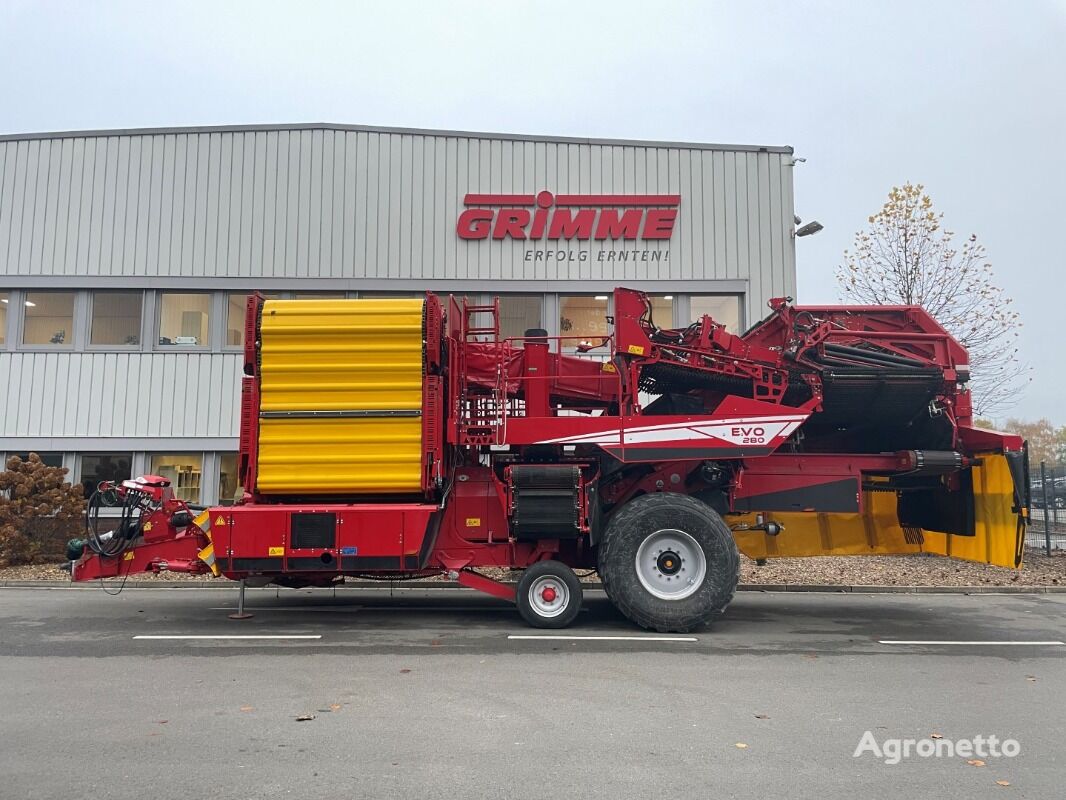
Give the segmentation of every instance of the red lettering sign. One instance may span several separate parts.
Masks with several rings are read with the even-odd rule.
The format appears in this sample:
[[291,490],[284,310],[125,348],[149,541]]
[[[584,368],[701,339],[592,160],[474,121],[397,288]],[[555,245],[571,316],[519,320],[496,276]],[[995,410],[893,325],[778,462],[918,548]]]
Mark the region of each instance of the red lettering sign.
[[463,200],[467,208],[459,214],[456,230],[460,238],[471,240],[492,239],[541,240],[662,240],[671,238],[677,218],[677,208],[680,204],[680,195],[554,195],[546,190],[534,195],[467,194]]

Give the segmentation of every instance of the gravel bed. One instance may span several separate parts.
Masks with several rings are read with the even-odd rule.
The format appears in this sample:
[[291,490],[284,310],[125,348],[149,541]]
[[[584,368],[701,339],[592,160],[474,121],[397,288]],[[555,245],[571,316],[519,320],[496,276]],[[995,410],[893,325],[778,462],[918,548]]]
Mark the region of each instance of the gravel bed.
[[[748,558],[742,558],[740,582],[752,584],[782,584],[833,585],[986,587],[1003,586],[1047,586],[1066,585],[1066,552],[1048,557],[1042,553],[1028,551],[1022,569],[1016,570],[932,556],[837,556],[773,559],[761,567]],[[0,580],[69,580],[69,574],[52,565],[28,565],[0,569]],[[129,579],[165,581],[202,580],[204,576],[192,576],[180,573],[132,574]],[[485,568],[484,573],[496,579],[517,579],[518,571]],[[598,580],[595,574],[581,574],[585,582]]]

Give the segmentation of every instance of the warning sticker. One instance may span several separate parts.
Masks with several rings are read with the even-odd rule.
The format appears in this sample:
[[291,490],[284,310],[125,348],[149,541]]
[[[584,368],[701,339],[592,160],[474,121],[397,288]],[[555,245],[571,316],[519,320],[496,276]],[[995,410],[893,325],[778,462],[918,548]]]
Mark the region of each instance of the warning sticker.
[[224,526],[227,524],[224,518],[220,514],[216,519],[214,523],[215,526]]
[[640,345],[629,345],[627,349],[627,353],[638,355],[645,355],[645,347]]
[[481,523],[481,518],[466,518],[465,523],[467,527],[480,527]]
[[285,548],[282,546],[278,547],[270,547],[268,551],[268,555],[272,557],[277,556],[284,556],[285,552]]

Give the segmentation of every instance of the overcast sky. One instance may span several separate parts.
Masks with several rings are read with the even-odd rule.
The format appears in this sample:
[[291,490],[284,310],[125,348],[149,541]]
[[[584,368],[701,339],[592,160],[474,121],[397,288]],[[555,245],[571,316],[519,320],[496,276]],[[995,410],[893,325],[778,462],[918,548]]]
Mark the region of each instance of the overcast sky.
[[855,233],[880,206],[892,184],[923,181],[951,229],[983,240],[997,275],[1024,317],[1024,358],[1034,365],[1034,380],[1011,413],[1066,424],[1066,283],[1062,220],[1066,182],[1066,0],[995,2],[793,2],[761,3],[569,2],[505,3],[212,2],[52,3],[35,0],[0,0],[0,133],[193,124],[327,122],[619,138],[790,145],[808,161],[796,170],[797,214],[824,223],[825,231],[797,242],[800,302],[836,301],[833,270]]

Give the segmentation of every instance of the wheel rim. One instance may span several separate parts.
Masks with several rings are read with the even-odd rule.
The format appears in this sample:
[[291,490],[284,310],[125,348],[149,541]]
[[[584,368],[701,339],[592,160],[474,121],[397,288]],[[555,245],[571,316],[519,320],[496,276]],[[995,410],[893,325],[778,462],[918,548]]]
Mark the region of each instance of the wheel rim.
[[564,582],[552,576],[544,576],[537,579],[530,585],[527,598],[530,606],[539,616],[546,618],[554,618],[563,613],[569,605],[570,597],[569,589]]
[[679,529],[660,529],[645,538],[637,551],[635,562],[637,575],[644,588],[655,597],[668,600],[679,600],[690,596],[700,588],[706,578],[706,558],[702,548],[693,536]]

